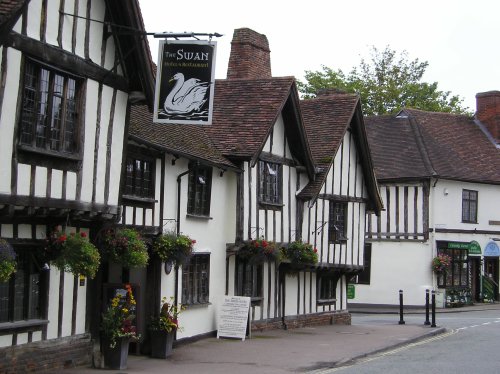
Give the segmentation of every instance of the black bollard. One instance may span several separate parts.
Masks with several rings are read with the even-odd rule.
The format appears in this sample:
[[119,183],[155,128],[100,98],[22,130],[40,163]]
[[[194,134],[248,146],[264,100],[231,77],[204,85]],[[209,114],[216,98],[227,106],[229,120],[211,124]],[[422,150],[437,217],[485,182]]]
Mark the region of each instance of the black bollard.
[[426,289],[426,294],[425,298],[426,302],[426,319],[424,323],[424,325],[430,325],[429,316],[429,289]]
[[405,321],[403,319],[403,290],[399,290],[399,294],[400,308],[400,318],[399,323],[400,325],[405,324]]
[[436,327],[435,318],[435,308],[436,304],[435,297],[435,292],[433,289],[432,294],[432,320],[431,327]]

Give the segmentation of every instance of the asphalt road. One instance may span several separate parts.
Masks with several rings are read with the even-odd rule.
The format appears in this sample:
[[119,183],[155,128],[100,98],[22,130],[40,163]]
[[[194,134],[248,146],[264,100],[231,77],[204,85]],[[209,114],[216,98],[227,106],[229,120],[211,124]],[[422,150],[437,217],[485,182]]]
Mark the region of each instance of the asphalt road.
[[[449,329],[446,333],[378,354],[366,357],[349,363],[345,366],[324,370],[317,370],[314,374],[327,374],[331,373],[348,374],[354,373],[359,374],[377,373],[392,374],[409,374],[414,373],[437,374],[445,374],[449,373],[458,374],[500,373],[500,314],[498,310],[487,310],[483,311],[460,313],[462,312],[436,314],[436,325]],[[400,319],[398,315],[353,315],[353,325],[393,324]],[[405,315],[404,320],[408,323],[423,323],[426,317],[422,315]]]

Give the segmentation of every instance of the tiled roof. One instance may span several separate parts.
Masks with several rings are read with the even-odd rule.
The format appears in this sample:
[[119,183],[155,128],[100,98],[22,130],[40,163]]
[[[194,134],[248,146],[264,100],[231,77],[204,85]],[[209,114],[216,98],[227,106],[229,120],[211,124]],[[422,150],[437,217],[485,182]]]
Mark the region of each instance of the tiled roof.
[[213,123],[207,130],[219,151],[225,155],[233,157],[250,158],[254,157],[262,147],[266,138],[290,95],[291,89],[294,82],[294,77],[286,77],[255,80],[238,79],[224,80],[217,80],[215,86]]
[[2,24],[7,20],[26,3],[30,1],[22,0],[3,0],[1,1],[0,2],[0,24]]
[[500,184],[500,153],[476,124],[473,119],[466,116],[444,113],[425,112],[418,110],[406,109],[401,113],[409,118],[386,117],[382,118],[371,118],[366,120],[371,148],[374,154],[375,169],[379,179],[396,179],[414,177],[429,177],[433,175],[440,178],[475,182]]
[[132,105],[131,109],[129,135],[149,145],[168,152],[191,159],[197,159],[210,164],[218,166],[224,169],[230,168],[237,169],[237,167],[216,150],[216,148],[206,133],[206,127],[195,125],[157,124],[152,121],[152,113],[150,113],[146,105]]
[[383,116],[365,117],[365,123],[373,159],[376,177],[380,180],[396,178],[412,178],[427,177],[432,175],[432,170],[427,170],[423,161],[422,156],[415,140],[415,135],[408,118],[399,118],[388,116]]
[[347,130],[350,127],[355,137],[358,148],[359,160],[362,166],[368,193],[370,197],[369,207],[378,213],[382,208],[382,202],[379,195],[377,184],[373,171],[373,165],[362,115],[359,96],[352,94],[329,93],[324,96],[319,96],[315,99],[305,100],[301,102],[302,115],[306,129],[308,139],[311,145],[311,149],[316,165],[321,169],[314,180],[309,182],[298,196],[305,199],[315,199],[321,191],[332,163]]

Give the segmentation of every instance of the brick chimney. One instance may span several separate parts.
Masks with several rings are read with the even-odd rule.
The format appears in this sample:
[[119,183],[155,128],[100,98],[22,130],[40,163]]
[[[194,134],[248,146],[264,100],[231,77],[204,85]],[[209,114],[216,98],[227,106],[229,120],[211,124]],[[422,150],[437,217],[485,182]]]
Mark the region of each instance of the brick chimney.
[[227,79],[243,78],[247,79],[272,78],[271,72],[270,53],[269,44],[266,36],[247,28],[234,29],[233,38],[231,44],[231,50],[228,67],[227,75]]
[[500,143],[500,91],[489,91],[485,92],[476,94],[476,118],[486,126],[492,137],[496,140],[497,144]]

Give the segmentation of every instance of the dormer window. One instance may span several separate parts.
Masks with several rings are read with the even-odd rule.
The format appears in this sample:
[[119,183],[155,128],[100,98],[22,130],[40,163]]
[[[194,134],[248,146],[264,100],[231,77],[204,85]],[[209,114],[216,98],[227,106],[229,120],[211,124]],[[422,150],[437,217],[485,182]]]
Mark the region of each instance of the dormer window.
[[192,165],[189,172],[188,201],[187,213],[193,215],[206,217],[210,216],[211,187],[212,173],[212,168],[196,165]]
[[260,203],[265,204],[282,204],[282,168],[280,164],[263,161],[259,161],[258,167],[259,179],[259,190],[258,194]]

